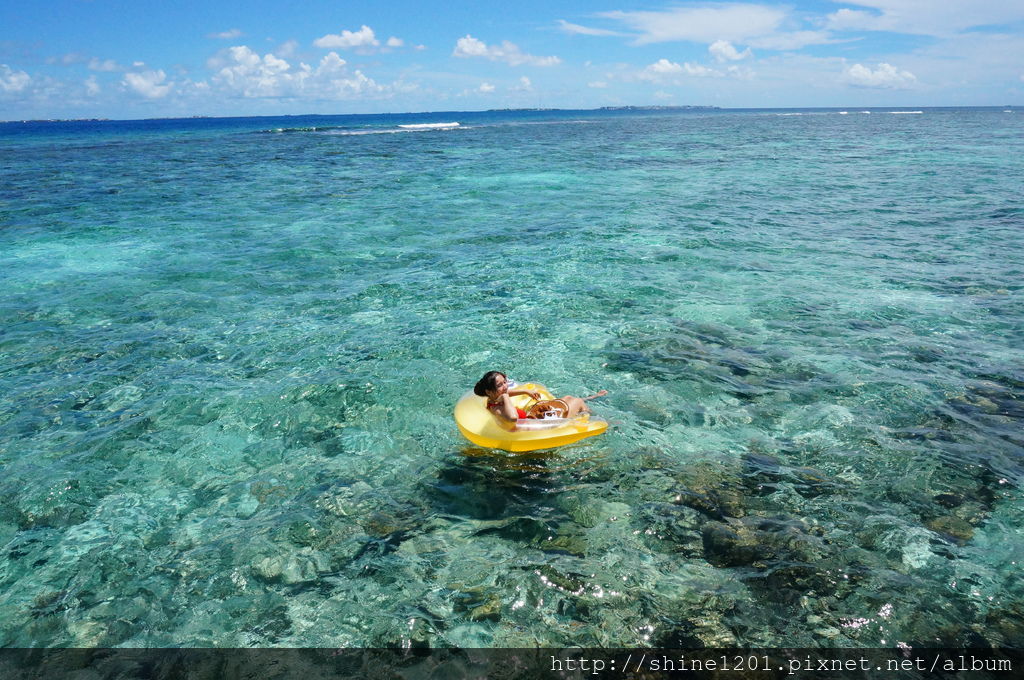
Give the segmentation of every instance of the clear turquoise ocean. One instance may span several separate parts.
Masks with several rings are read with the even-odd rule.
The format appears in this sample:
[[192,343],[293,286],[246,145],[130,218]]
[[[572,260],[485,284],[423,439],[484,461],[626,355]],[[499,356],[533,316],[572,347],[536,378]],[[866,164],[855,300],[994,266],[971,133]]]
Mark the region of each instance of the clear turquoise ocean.
[[[1024,111],[930,108],[907,114],[853,111],[533,112],[0,124],[0,646],[464,646],[1024,646],[1024,288]],[[593,408],[613,425],[603,436],[553,451],[521,456],[475,448],[460,437],[450,414],[457,398],[492,367],[570,394],[610,390]],[[398,125],[460,122],[451,129],[407,129]]]

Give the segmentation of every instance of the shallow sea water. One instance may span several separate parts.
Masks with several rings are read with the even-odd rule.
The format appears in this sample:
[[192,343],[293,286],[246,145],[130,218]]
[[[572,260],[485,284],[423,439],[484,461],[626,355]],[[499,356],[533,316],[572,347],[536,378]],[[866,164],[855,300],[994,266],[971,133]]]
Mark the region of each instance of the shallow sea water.
[[[763,646],[1024,645],[1024,588],[1019,577],[1024,525],[1024,292],[1024,116],[995,110],[925,110],[919,114],[754,111],[669,114],[554,112],[0,125],[0,646]],[[606,435],[554,451],[517,455],[475,448],[461,438],[450,415],[454,402],[492,367],[571,395],[609,389],[593,410],[613,424]],[[401,131],[399,124],[451,122],[459,128]]]

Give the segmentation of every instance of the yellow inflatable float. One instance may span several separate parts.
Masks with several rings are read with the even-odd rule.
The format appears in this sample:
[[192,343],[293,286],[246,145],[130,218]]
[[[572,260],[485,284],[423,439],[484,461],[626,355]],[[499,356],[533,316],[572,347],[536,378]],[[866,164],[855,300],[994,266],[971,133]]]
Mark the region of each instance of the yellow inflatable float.
[[[470,441],[479,446],[515,452],[524,452],[563,446],[604,432],[608,426],[607,422],[590,418],[589,414],[582,414],[574,418],[518,419],[514,425],[501,423],[486,407],[486,397],[477,396],[471,389],[456,403],[454,417],[461,433]],[[553,400],[553,396],[542,384],[529,383],[517,387],[539,392],[543,400]],[[510,398],[516,407],[526,410],[535,402],[529,395],[518,395]]]

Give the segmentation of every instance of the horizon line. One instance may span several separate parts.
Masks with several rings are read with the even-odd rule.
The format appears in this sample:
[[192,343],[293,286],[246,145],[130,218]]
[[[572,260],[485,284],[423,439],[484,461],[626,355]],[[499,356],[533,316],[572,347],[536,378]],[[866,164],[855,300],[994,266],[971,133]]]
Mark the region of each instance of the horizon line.
[[620,105],[589,108],[535,107],[498,108],[467,110],[398,111],[371,113],[318,113],[239,115],[210,115],[202,114],[123,119],[102,117],[14,119],[0,120],[0,124],[19,123],[100,122],[129,122],[187,120],[213,120],[259,118],[338,117],[351,116],[385,116],[432,115],[456,113],[547,112],[588,112],[611,111],[669,111],[678,110],[730,112],[735,111],[841,110],[950,109],[1019,109],[1024,107],[1018,104],[990,105],[937,105],[925,106],[907,105],[885,106],[792,106],[770,107],[721,107],[713,105]]

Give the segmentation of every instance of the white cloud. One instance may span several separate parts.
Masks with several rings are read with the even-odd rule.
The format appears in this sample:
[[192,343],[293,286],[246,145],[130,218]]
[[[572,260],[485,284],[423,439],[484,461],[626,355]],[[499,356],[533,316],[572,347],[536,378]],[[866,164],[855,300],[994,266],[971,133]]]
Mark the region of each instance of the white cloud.
[[484,58],[494,61],[501,61],[513,66],[517,66],[525,64],[535,66],[553,66],[561,63],[561,59],[556,56],[541,57],[523,53],[518,46],[508,41],[504,41],[499,45],[489,45],[469,35],[457,40],[453,56],[463,58]]
[[172,83],[164,82],[167,76],[163,70],[146,70],[148,71],[126,73],[122,83],[137,93],[149,99],[158,99],[167,95],[173,87]]
[[7,92],[21,92],[29,85],[32,79],[26,72],[13,70],[6,64],[0,64],[0,91]]
[[517,85],[511,88],[513,91],[528,92],[533,92],[532,82],[527,76],[522,76],[519,80]]
[[478,91],[482,93],[492,93],[496,90],[495,85],[485,82],[479,86]]
[[567,33],[572,34],[595,36],[622,36],[623,34],[619,32],[605,29],[592,28],[568,22],[560,19],[558,22],[560,30]]
[[967,92],[980,88],[992,87],[1016,79],[1024,60],[1024,43],[1019,35],[987,33],[965,33],[951,38],[939,40],[930,45],[919,47],[911,53],[898,56],[901,67],[914,73],[922,83],[927,83],[930,90],[934,88],[946,89],[966,103],[970,99],[963,99]]
[[208,66],[217,71],[211,78],[213,85],[226,93],[248,98],[313,98],[343,100],[391,96],[394,91],[414,89],[402,83],[395,83],[390,86],[382,86],[358,70],[349,72],[346,61],[333,51],[324,56],[315,68],[302,62],[296,66],[271,53],[261,56],[246,46],[237,46],[223,50],[208,61]]
[[233,28],[226,31],[208,34],[206,37],[216,39],[234,39],[242,36],[243,34],[241,30],[237,28]]
[[662,81],[677,76],[689,76],[698,77],[721,76],[721,73],[699,64],[692,64],[688,62],[681,64],[663,58],[658,61],[645,67],[638,76],[641,80]]
[[342,30],[340,34],[328,34],[313,41],[314,46],[324,48],[356,49],[360,51],[369,51],[379,46],[380,42],[376,38],[373,30],[365,24],[357,31]]
[[[318,67],[317,72],[327,74],[332,74],[343,73],[347,64],[346,60],[340,57],[337,53],[332,51],[323,57]],[[290,67],[287,62],[281,62],[284,70],[288,70]],[[300,63],[300,68],[306,71],[309,67]],[[273,58],[275,55],[269,54],[263,59]]]
[[[208,61],[208,67],[218,69],[213,78],[218,85],[230,92],[246,97],[274,97],[287,96],[294,86],[308,75],[309,66],[293,74],[289,74],[291,67],[287,61],[269,53],[261,57],[247,46],[235,46],[223,51]],[[323,59],[328,68],[339,68],[346,63],[332,51]]]
[[110,72],[124,70],[124,68],[111,59],[104,60],[97,57],[91,57],[82,53],[69,53],[59,57],[50,57],[46,59],[46,63],[51,64],[59,64],[65,66],[69,66],[86,63],[89,70]]
[[726,70],[727,75],[738,79],[747,80],[754,78],[755,73],[751,69],[735,65],[729,65]]
[[827,27],[832,30],[843,31],[883,31],[948,37],[974,27],[1010,24],[1024,19],[1024,5],[1018,0],[944,0],[938,3],[931,0],[849,0],[843,4],[869,8],[875,12],[858,9],[842,8],[827,17]]
[[[761,100],[767,105],[778,106],[812,106],[817,101],[828,101],[829,105],[848,104],[850,100],[849,85],[836,76],[846,70],[850,63],[838,57],[817,57],[796,53],[785,53],[760,58],[757,63],[757,79],[744,84],[745,91],[749,93],[754,101]],[[742,79],[744,74],[729,74]],[[824,99],[834,93],[835,99]]]
[[879,16],[860,10],[854,10],[843,8],[832,14],[828,15],[826,21],[829,29],[840,31],[855,30],[885,30],[880,28]]
[[404,40],[401,39],[394,36],[390,36],[386,42],[387,47],[396,48],[404,46]]
[[722,74],[719,72],[699,64],[692,64],[686,61],[683,66],[686,74],[690,76],[703,77],[721,76]]
[[82,53],[67,53],[60,57],[51,56],[46,59],[46,64],[59,64],[64,66],[68,66],[81,63],[88,61],[89,57]]
[[124,69],[113,60],[109,59],[104,60],[94,57],[89,61],[88,68],[91,70],[103,72],[110,72],[122,70]]
[[381,86],[358,70],[347,77],[334,77],[317,84],[320,94],[318,95],[336,99],[355,99],[369,96],[390,95],[388,88]]
[[457,42],[453,55],[461,57],[489,57],[488,49],[485,43],[468,35],[464,38],[460,38]]
[[85,63],[87,63],[89,69],[97,71],[116,71],[124,69],[112,59],[102,60],[96,57],[91,57],[82,53],[68,53],[60,57],[50,57],[46,59],[46,64],[57,64],[65,66],[70,66]]
[[741,53],[729,42],[724,40],[718,40],[710,45],[708,49],[709,53],[720,63],[731,61],[737,61],[751,56],[752,54],[749,47]]
[[680,64],[672,62],[666,59],[662,58],[658,62],[648,65],[645,70],[646,72],[657,75],[672,74],[681,74],[684,70]]
[[86,88],[87,94],[91,96],[94,96],[99,93],[101,89],[98,83],[95,75],[91,75],[84,83]]
[[608,87],[608,83],[604,81],[593,81],[588,83],[588,87],[598,89],[604,89]]
[[710,44],[719,42],[740,43],[771,50],[793,50],[809,45],[835,42],[827,32],[818,30],[787,30],[800,20],[790,15],[789,10],[783,7],[746,3],[724,3],[697,7],[680,7],[659,11],[616,11],[603,13],[599,16],[619,21],[635,31],[634,44],[641,45],[664,42],[683,41]]
[[281,44],[275,51],[278,57],[286,59],[294,55],[299,45],[297,41],[293,40],[288,40]]
[[752,38],[747,42],[753,47],[764,49],[783,51],[797,50],[805,46],[827,44],[839,42],[828,33],[823,31],[796,31],[792,32],[780,32],[775,34]]
[[844,75],[844,81],[857,87],[887,89],[906,89],[914,85],[918,79],[908,71],[898,69],[887,63],[880,63],[877,68],[873,70],[858,63],[847,69]]
[[787,17],[785,11],[779,8],[752,4],[729,4],[694,8],[681,7],[660,11],[617,11],[602,13],[601,16],[622,22],[640,34],[636,39],[637,45],[674,41],[685,41],[711,43],[720,40],[745,43],[751,38],[769,35],[775,32]]

